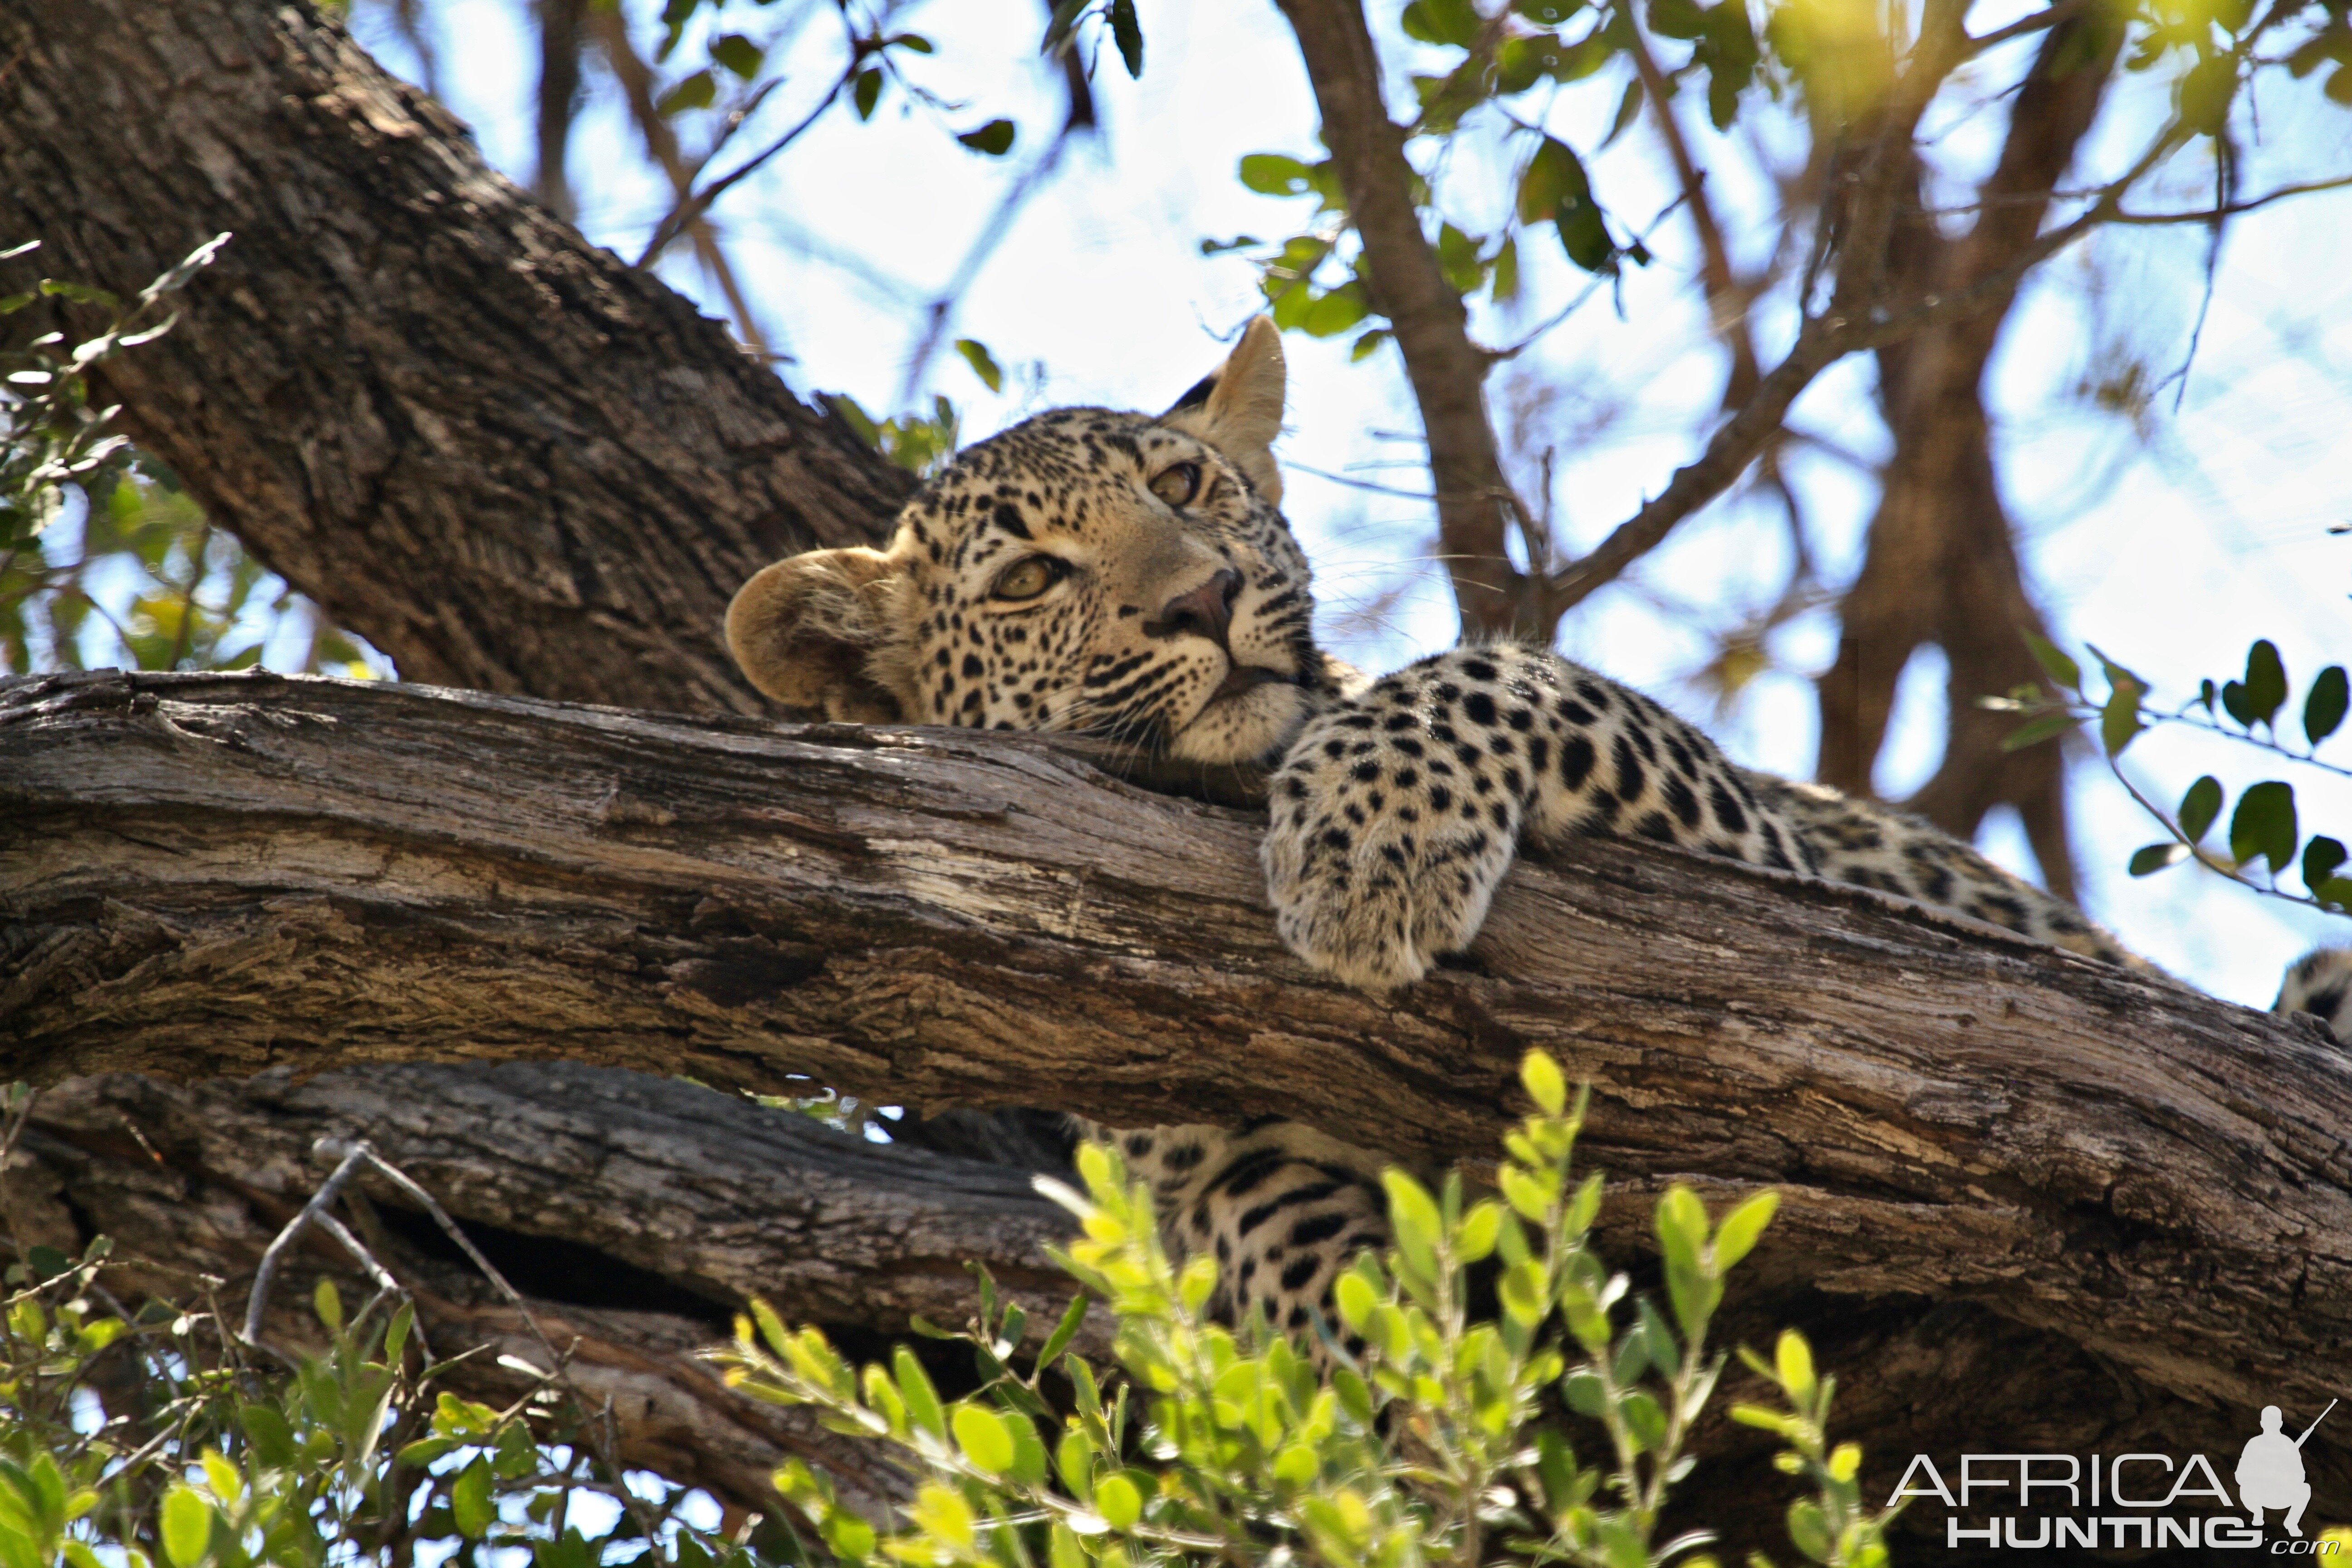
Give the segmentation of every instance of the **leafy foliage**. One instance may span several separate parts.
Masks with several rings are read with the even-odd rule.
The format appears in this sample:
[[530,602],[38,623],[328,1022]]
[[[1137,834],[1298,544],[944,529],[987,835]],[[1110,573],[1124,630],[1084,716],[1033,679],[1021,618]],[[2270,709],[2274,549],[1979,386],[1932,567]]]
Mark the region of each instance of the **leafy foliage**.
[[[75,1260],[47,1246],[17,1244],[0,1304],[0,1568],[321,1568],[331,1563],[446,1562],[488,1568],[509,1548],[528,1550],[537,1568],[592,1568],[611,1559],[680,1568],[765,1568],[758,1552],[695,1526],[685,1490],[614,1464],[594,1415],[572,1392],[560,1366],[540,1370],[523,1397],[503,1410],[461,1397],[440,1384],[454,1361],[436,1362],[411,1302],[387,1290],[349,1314],[331,1279],[319,1278],[310,1298],[317,1326],[299,1350],[247,1342],[209,1292],[182,1306],[150,1298],[136,1312],[120,1307],[107,1279],[119,1267],[104,1237]],[[31,1091],[16,1084],[0,1095],[0,1168],[30,1106]]]
[[[1255,1321],[1233,1328],[1206,1317],[1219,1268],[1205,1255],[1176,1267],[1162,1247],[1149,1194],[1108,1146],[1089,1145],[1078,1156],[1085,1193],[1052,1188],[1085,1232],[1057,1260],[1084,1288],[1024,1376],[1010,1364],[1027,1324],[983,1279],[981,1314],[966,1331],[981,1384],[970,1397],[946,1402],[912,1353],[855,1369],[816,1328],[789,1329],[761,1304],[739,1325],[728,1381],[758,1399],[814,1407],[833,1431],[887,1447],[918,1476],[915,1499],[898,1520],[870,1520],[845,1505],[824,1476],[796,1460],[775,1478],[840,1562],[1000,1568],[1308,1561],[1349,1568],[1509,1559],[1597,1565],[1707,1563],[1706,1531],[1656,1539],[1669,1493],[1694,1464],[1687,1440],[1725,1366],[1706,1335],[1730,1271],[1759,1240],[1777,1200],[1763,1193],[1713,1221],[1695,1194],[1674,1186],[1656,1205],[1664,1299],[1640,1298],[1589,1248],[1601,1180],[1570,1181],[1570,1163],[1584,1105],[1570,1106],[1558,1065],[1538,1052],[1522,1073],[1537,1109],[1507,1141],[1496,1197],[1470,1200],[1457,1175],[1434,1194],[1401,1171],[1386,1176],[1394,1249],[1360,1258],[1333,1291],[1339,1320],[1306,1347]],[[1859,1506],[1857,1448],[1826,1447],[1830,1383],[1815,1375],[1802,1338],[1789,1333],[1761,1372],[1779,1401],[1734,1413],[1789,1442],[1781,1468],[1814,1484],[1790,1513],[1792,1539],[1809,1561],[1883,1564],[1885,1516]],[[1067,1349],[1094,1300],[1116,1315],[1115,1374]],[[1498,1270],[1499,1318],[1472,1312],[1473,1268]]]
[[[2130,874],[2141,878],[2191,859],[2260,892],[2343,912],[2352,912],[2352,879],[2340,874],[2348,858],[2343,836],[2315,833],[2305,837],[2293,782],[2266,779],[2243,788],[2231,812],[2223,846],[2206,842],[2228,799],[2223,784],[2210,773],[2197,778],[2170,814],[2151,800],[2121,771],[2120,759],[2137,735],[2157,725],[2187,726],[2311,770],[2352,777],[2352,767],[2318,756],[2319,746],[2338,733],[2347,713],[2347,678],[2344,666],[2329,665],[2311,680],[2299,711],[2300,745],[2282,731],[2279,721],[2289,706],[2291,682],[2274,643],[2260,638],[2249,647],[2243,676],[2222,681],[2202,679],[2196,697],[2170,710],[2151,708],[2149,683],[2094,648],[2107,690],[2095,703],[2084,691],[2084,674],[2076,659],[2041,637],[2028,639],[2058,696],[2023,687],[2008,697],[1980,700],[1984,707],[2030,715],[2003,744],[2015,751],[2095,721],[2103,755],[2126,790],[2168,832],[2167,839],[2140,847],[2129,859]],[[2293,870],[2304,884],[2300,895],[2280,888],[2279,879]]]
[[[229,239],[225,234],[200,247],[128,301],[89,286],[50,279],[0,300],[0,318],[46,300],[104,310],[108,323],[94,335],[68,346],[64,331],[50,331],[0,356],[0,673],[84,666],[93,619],[112,639],[96,641],[105,656],[140,668],[243,668],[257,662],[281,623],[296,617],[305,634],[295,667],[308,672],[373,674],[360,639],[335,628],[210,521],[166,468],[136,449],[112,427],[117,408],[93,405],[86,379],[92,368],[167,333],[174,318],[158,313],[166,299],[187,286]],[[63,523],[79,517],[79,537],[68,543]],[[37,247],[27,244],[0,258],[24,257]]]

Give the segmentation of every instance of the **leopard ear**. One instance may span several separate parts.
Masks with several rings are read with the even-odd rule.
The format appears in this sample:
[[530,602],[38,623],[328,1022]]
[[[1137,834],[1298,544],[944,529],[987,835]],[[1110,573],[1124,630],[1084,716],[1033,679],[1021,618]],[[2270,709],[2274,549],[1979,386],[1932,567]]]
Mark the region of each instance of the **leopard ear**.
[[1283,486],[1270,447],[1281,429],[1286,391],[1286,373],[1279,332],[1269,317],[1254,318],[1224,363],[1192,387],[1162,417],[1161,423],[1196,437],[1213,446],[1243,470],[1268,502],[1279,506]]
[[840,721],[872,723],[901,721],[908,710],[899,695],[908,657],[896,612],[907,581],[904,561],[897,554],[860,546],[805,552],[772,564],[752,576],[733,598],[725,619],[728,646],[744,674],[761,692],[787,705]]

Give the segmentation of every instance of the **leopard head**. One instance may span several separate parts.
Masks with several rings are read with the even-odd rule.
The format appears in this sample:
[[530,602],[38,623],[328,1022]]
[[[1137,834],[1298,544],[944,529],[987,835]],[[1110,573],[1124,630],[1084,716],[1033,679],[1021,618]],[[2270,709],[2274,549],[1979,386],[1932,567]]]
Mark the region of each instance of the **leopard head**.
[[1083,407],[1050,411],[963,450],[903,509],[889,545],[807,552],[762,569],[736,595],[726,622],[730,648],[752,684],[779,701],[839,720],[1092,733],[1140,743],[1198,762],[1255,761],[1288,742],[1329,678],[1310,633],[1310,570],[1278,509],[1282,484],[1269,447],[1280,426],[1286,381],[1277,331],[1264,318],[1252,322],[1225,363],[1160,416]]

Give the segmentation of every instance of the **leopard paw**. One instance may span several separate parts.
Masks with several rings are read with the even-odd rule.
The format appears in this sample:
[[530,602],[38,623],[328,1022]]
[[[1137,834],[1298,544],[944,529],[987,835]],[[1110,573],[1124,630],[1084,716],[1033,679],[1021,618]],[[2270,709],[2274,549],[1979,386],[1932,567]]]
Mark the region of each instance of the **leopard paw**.
[[1483,812],[1474,818],[1432,808],[1424,792],[1396,784],[1395,771],[1369,757],[1328,756],[1321,747],[1300,744],[1273,781],[1271,825],[1261,853],[1279,933],[1291,950],[1311,965],[1359,988],[1381,994],[1419,980],[1438,956],[1465,948],[1483,924],[1492,895],[1516,853],[1517,807],[1499,824]]

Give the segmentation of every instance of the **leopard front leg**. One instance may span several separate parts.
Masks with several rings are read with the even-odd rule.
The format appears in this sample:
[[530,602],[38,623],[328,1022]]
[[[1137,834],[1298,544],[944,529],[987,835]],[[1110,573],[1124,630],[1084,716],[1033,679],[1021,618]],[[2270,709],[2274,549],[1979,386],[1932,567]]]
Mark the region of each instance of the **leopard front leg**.
[[1796,833],[1761,805],[1738,773],[1702,734],[1644,697],[1548,652],[1509,644],[1456,649],[1418,661],[1309,721],[1272,780],[1270,828],[1262,851],[1281,936],[1303,959],[1352,984],[1381,992],[1420,979],[1438,955],[1465,948],[1479,929],[1524,830],[1540,840],[1575,834],[1640,836],[1757,864],[1802,869],[1810,860]]

